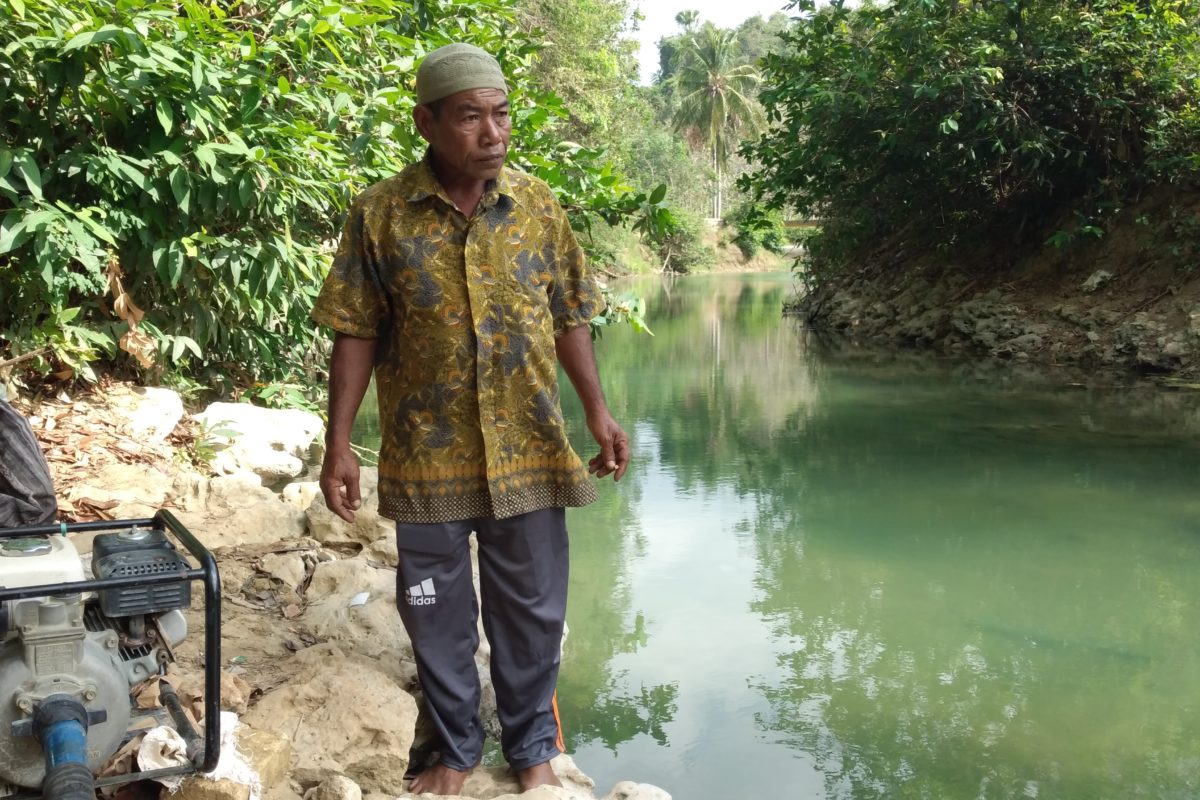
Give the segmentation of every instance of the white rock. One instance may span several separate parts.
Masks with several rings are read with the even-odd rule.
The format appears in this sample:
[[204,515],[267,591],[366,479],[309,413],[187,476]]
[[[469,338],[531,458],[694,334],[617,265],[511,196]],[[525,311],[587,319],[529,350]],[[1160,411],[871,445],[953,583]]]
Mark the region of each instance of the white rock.
[[289,484],[282,489],[281,496],[283,500],[303,511],[307,510],[314,500],[320,493],[318,481],[303,481]]
[[293,589],[300,587],[304,582],[306,577],[306,569],[303,557],[296,553],[270,553],[260,558],[259,567],[270,576],[279,580],[287,586]]
[[1093,293],[1104,287],[1114,279],[1113,274],[1105,270],[1095,270],[1081,285],[1080,289],[1086,293]]
[[306,792],[303,796],[304,800],[362,800],[362,790],[354,781],[344,775],[336,774],[327,778],[319,784]]
[[324,543],[359,543],[370,546],[382,538],[395,538],[395,522],[378,515],[378,471],[374,468],[365,467],[360,470],[360,488],[361,506],[355,513],[354,523],[346,522],[332,513],[322,498],[315,501],[306,510],[310,537]]
[[[538,797],[546,800],[595,800],[594,785],[590,778],[583,774],[568,755],[561,754],[551,761],[551,766],[563,787],[541,787],[522,794],[517,780],[512,771],[505,767],[478,768],[467,777],[461,797],[479,800],[531,800]],[[401,795],[408,798],[413,795]]]
[[125,417],[122,427],[133,438],[141,442],[162,443],[183,417],[184,411],[182,400],[178,393],[168,389],[155,387],[131,387],[130,393],[114,392],[108,396],[113,408],[119,410]]
[[[320,644],[302,651],[293,658],[300,668],[289,682],[262,697],[246,714],[245,721],[253,727],[277,732],[290,737],[293,749],[292,766],[346,773],[350,765],[366,761],[386,765],[402,776],[408,759],[417,713],[416,702],[371,660],[350,651],[343,651],[331,644]],[[399,794],[401,787],[393,787],[394,794]]]
[[[355,558],[317,563],[305,594],[307,605],[297,622],[317,637],[344,643],[356,652],[370,656],[400,659],[411,653],[411,644],[405,632],[395,605],[395,574],[393,570],[373,567],[361,558]],[[366,602],[360,605],[352,605],[353,598],[364,593],[368,596]]]
[[652,785],[625,781],[618,783],[602,800],[672,800],[671,795],[665,791]]
[[317,415],[296,409],[268,409],[245,403],[214,403],[195,416],[206,431],[206,438],[218,451],[213,461],[214,471],[231,473],[241,469],[250,470],[270,481],[296,476],[304,472],[304,460],[313,441],[323,428],[323,422]]
[[269,544],[302,537],[305,530],[305,516],[300,510],[281,501],[273,492],[262,486],[259,476],[249,473],[212,478],[203,490],[193,483],[186,498],[180,501],[179,520],[210,548],[251,544]]
[[172,480],[170,476],[153,467],[141,464],[111,464],[102,468],[88,478],[85,482],[72,487],[67,494],[68,499],[74,503],[84,500],[90,500],[100,504],[117,503],[105,510],[116,519],[133,519],[152,516],[163,504],[172,488]]

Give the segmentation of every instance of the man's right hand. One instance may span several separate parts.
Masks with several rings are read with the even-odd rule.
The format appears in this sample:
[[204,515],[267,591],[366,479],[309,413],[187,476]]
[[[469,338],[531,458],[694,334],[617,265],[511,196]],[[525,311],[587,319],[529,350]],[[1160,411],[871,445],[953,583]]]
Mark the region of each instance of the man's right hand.
[[339,517],[349,522],[354,522],[355,512],[361,505],[358,461],[348,447],[327,450],[322,466],[319,484],[328,508]]

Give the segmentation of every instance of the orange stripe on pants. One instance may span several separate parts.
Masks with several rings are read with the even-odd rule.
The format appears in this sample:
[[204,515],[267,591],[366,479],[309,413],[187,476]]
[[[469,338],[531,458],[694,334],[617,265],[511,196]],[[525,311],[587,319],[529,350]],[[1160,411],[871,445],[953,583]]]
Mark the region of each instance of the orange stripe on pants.
[[566,753],[566,749],[563,736],[563,728],[557,702],[557,695],[556,691],[552,695],[552,709],[558,730],[555,744],[561,753]]

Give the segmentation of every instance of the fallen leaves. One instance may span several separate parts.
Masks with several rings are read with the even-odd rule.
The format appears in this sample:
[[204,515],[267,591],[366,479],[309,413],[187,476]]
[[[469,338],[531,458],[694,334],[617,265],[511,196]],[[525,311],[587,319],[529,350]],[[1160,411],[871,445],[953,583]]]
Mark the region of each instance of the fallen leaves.
[[[61,517],[76,521],[104,520],[113,518],[105,512],[114,506],[108,501],[97,501],[86,497],[72,500],[68,496],[72,488],[83,483],[105,466],[112,464],[144,464],[162,466],[171,462],[174,451],[171,446],[141,442],[129,436],[123,427],[126,418],[112,410],[113,398],[132,391],[126,384],[103,382],[72,397],[63,392],[52,398],[16,399],[13,404],[26,416],[41,447],[54,483]],[[195,433],[183,431],[170,443],[179,446]]]

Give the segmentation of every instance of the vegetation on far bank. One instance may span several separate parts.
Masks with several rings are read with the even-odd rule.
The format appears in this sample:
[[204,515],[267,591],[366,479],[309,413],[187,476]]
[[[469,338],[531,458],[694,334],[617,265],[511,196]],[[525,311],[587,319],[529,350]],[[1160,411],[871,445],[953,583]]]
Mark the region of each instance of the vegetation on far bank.
[[743,187],[771,205],[825,220],[822,234],[811,240],[806,279],[818,283],[833,279],[879,244],[903,239],[909,256],[1004,243],[1007,254],[1073,246],[1103,236],[1108,222],[1149,187],[1167,184],[1192,186],[1200,166],[1200,28],[1200,3],[1195,0],[1096,0],[1087,4],[1060,0],[895,0],[885,3],[817,5],[805,0],[794,5],[800,16],[784,35],[785,48],[765,58],[762,100],[772,124],[766,133],[742,152],[759,167],[741,180]]

